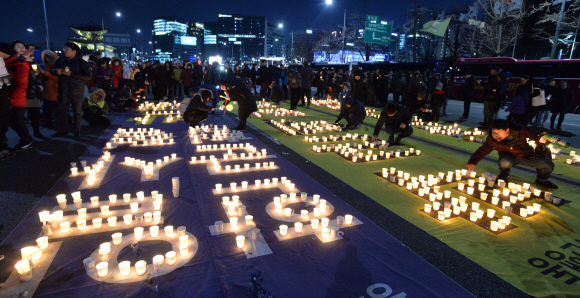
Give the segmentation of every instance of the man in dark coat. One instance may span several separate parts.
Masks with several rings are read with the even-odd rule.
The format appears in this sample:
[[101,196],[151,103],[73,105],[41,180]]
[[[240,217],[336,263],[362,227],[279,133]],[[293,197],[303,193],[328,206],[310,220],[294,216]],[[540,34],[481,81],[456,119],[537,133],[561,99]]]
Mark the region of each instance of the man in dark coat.
[[355,100],[349,96],[346,97],[341,100],[341,110],[335,122],[336,125],[344,118],[348,123],[345,129],[358,129],[366,116],[366,111],[364,105],[359,101]]
[[300,71],[300,75],[302,79],[301,84],[302,92],[303,96],[300,98],[302,98],[302,102],[301,106],[305,106],[305,101],[304,97],[306,97],[306,102],[307,106],[310,106],[311,98],[312,96],[311,91],[312,93],[311,86],[313,77],[313,73],[308,62],[304,62],[303,67]]
[[258,69],[257,74],[257,83],[260,87],[260,98],[265,98],[267,94],[268,84],[272,81],[269,75],[269,72],[266,60],[261,60],[260,68]]
[[493,66],[486,82],[482,83],[484,88],[483,90],[484,112],[484,127],[488,127],[491,123],[493,121],[494,115],[499,108],[500,101],[500,97],[502,82],[505,81],[505,77],[500,68],[496,66]]
[[474,93],[476,82],[475,78],[473,78],[471,70],[467,70],[465,77],[465,84],[460,90],[460,97],[464,102],[464,109],[463,116],[458,120],[463,121],[468,119],[470,111],[470,107],[472,100],[473,102]]
[[362,71],[358,70],[357,70],[354,75],[354,79],[351,85],[351,96],[358,101],[359,101],[365,105],[366,105],[370,106],[371,105],[368,101],[368,90],[367,81],[365,76]]
[[223,104],[226,105],[231,101],[238,101],[238,117],[240,121],[237,127],[232,128],[232,130],[245,130],[247,118],[254,112],[258,110],[257,107],[256,101],[251,91],[242,84],[229,84],[224,80],[220,80],[219,84],[221,89],[230,98]]
[[399,98],[406,93],[404,92],[405,84],[406,86],[405,81],[403,77],[403,73],[399,71],[397,71],[394,78],[391,83],[391,90],[390,90],[393,94],[393,101],[397,104],[399,104]]
[[528,140],[533,140],[540,146],[544,146],[546,142],[542,135],[521,125],[517,125],[513,122],[502,119],[498,119],[493,121],[488,129],[488,136],[482,146],[473,153],[467,164],[468,170],[473,170],[482,159],[494,150],[497,150],[499,155],[498,164],[500,171],[498,178],[503,180],[507,183],[511,167],[518,164],[526,165],[535,168],[537,172],[536,184],[544,187],[557,189],[559,187],[548,180],[554,168],[554,163],[549,159],[542,155],[536,153],[533,147],[528,144]]
[[187,107],[186,111],[184,112],[183,117],[184,121],[190,125],[191,127],[195,127],[199,125],[199,123],[207,119],[208,115],[208,112],[216,110],[208,105],[209,101],[212,97],[212,93],[207,90],[202,90],[194,96]]
[[[384,109],[380,115],[374,130],[372,141],[375,141],[378,137],[382,126],[384,125],[386,134],[388,137],[388,141],[389,145],[401,145],[400,140],[413,134],[413,129],[409,126],[412,120],[412,116],[406,108],[393,102],[388,102]],[[394,139],[394,134],[399,132],[398,136]]]
[[60,57],[54,64],[51,69],[51,74],[59,76],[58,93],[59,114],[60,128],[52,137],[62,137],[68,135],[68,120],[69,116],[68,111],[68,107],[72,104],[73,108],[74,132],[75,138],[80,136],[82,113],[82,106],[86,84],[91,80],[92,74],[91,68],[87,62],[82,59],[81,51],[77,44],[71,43],[66,43],[63,51],[65,57]]

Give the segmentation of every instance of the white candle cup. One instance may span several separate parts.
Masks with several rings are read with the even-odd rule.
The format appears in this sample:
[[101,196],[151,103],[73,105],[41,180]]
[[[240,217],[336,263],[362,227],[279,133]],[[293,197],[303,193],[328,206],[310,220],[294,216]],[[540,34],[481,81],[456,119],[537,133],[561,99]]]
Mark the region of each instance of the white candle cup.
[[145,274],[147,270],[145,269],[147,268],[146,265],[147,264],[146,261],[142,260],[141,260],[135,263],[136,274],[139,276],[141,276]]
[[478,218],[477,213],[475,212],[471,212],[470,215],[470,220],[474,222],[476,222]]
[[287,225],[280,225],[280,234],[281,236],[285,236],[287,235],[288,227]]
[[242,189],[247,189],[248,183],[247,181],[243,181],[241,182],[242,184]]
[[76,222],[78,230],[82,231],[86,229],[86,220],[82,219]]
[[158,273],[162,271],[163,269],[164,261],[165,257],[162,255],[157,255],[153,257],[153,271],[156,273]]
[[255,180],[255,187],[258,188],[259,188],[261,184],[261,180]]
[[119,232],[117,233],[112,234],[112,241],[114,245],[119,245],[121,243],[122,239],[122,233]]
[[179,247],[180,251],[180,255],[183,256],[187,256],[188,254],[188,245],[186,244],[180,244]]
[[322,228],[322,230],[321,235],[323,239],[328,239],[330,236],[330,229],[326,228]]
[[284,208],[284,215],[287,217],[291,217],[292,215],[292,209],[290,208]]
[[139,240],[141,239],[143,235],[144,229],[143,227],[136,227],[138,228],[134,228],[134,234],[135,240]]
[[493,209],[487,209],[487,214],[488,218],[494,218],[495,214],[496,211]]
[[165,225],[164,230],[166,237],[171,237],[169,238],[173,237],[173,226],[169,225],[170,226],[166,226]]
[[62,233],[64,234],[69,232],[70,228],[70,222],[66,221],[64,222],[63,222],[59,224],[61,232]]
[[79,199],[74,199],[73,202],[76,209],[78,209],[82,208],[82,201],[79,197]]
[[117,217],[108,217],[107,219],[109,227],[116,227],[117,221]]
[[233,229],[237,228],[238,220],[238,218],[236,217],[230,217],[229,219],[231,228]]
[[300,222],[295,222],[294,225],[296,234],[297,233],[301,233],[302,231],[303,224]]
[[440,206],[441,206],[440,202],[433,202],[433,209],[435,210],[439,210]]
[[321,224],[323,228],[327,228],[329,224],[329,219],[325,217],[326,218],[322,218],[321,220]]
[[144,221],[147,223],[152,221],[152,213],[150,212],[145,212],[144,215]]
[[479,208],[480,204],[476,202],[473,202],[472,205],[472,209],[473,211],[477,211]]
[[236,244],[238,248],[243,248],[245,244],[245,236],[243,236],[239,235],[241,236],[236,236]]
[[115,204],[117,200],[117,195],[113,194],[114,195],[109,195],[109,200],[111,204]]
[[92,224],[94,229],[100,229],[102,224],[102,219],[100,218],[94,218],[96,219],[92,219]]
[[136,193],[136,195],[139,201],[143,201],[144,199],[144,192],[142,191],[140,191]]
[[153,218],[154,222],[159,222],[161,219],[161,213],[160,211],[157,211],[153,212]]
[[184,226],[179,226],[177,229],[177,234],[178,236],[185,235],[186,233],[186,227]]
[[151,226],[149,229],[150,235],[153,239],[154,238],[158,237],[159,231],[159,227],[157,226]]
[[108,262],[101,262],[96,265],[97,273],[98,277],[102,277],[100,278],[107,276],[108,272]]
[[308,218],[308,210],[301,210],[301,218],[307,220]]
[[170,251],[165,254],[165,258],[167,265],[171,265],[175,264],[176,260],[176,252],[174,251]]
[[36,240],[38,247],[42,250],[47,248],[48,246],[48,237],[44,236],[37,239]]
[[104,205],[100,207],[101,213],[104,217],[105,216],[109,214],[109,207],[108,205]]
[[131,268],[130,261],[123,261],[118,264],[119,269],[121,277],[122,276],[126,276],[130,274]]
[[217,184],[215,185],[216,189],[217,192],[221,192],[222,190],[222,184]]

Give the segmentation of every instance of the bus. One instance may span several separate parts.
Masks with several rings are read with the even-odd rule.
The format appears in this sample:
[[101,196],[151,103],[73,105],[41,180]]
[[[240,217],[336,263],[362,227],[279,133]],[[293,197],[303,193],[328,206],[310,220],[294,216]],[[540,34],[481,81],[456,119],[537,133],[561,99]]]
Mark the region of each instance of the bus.
[[438,73],[442,74],[446,71],[447,67],[447,63],[443,61],[432,61],[428,62],[419,62],[421,63],[403,62],[399,63],[395,62],[359,62],[358,66],[365,72],[374,72],[377,68],[381,71],[403,71],[404,73],[411,72],[418,70],[422,73],[426,71],[430,71],[432,73]]
[[[511,100],[513,92],[520,83],[521,76],[528,74],[533,77],[537,85],[550,76],[555,78],[557,84],[562,81],[567,81],[569,88],[572,88],[574,96],[573,108],[572,111],[578,106],[580,98],[580,59],[556,60],[520,60],[508,57],[488,57],[486,58],[463,58],[457,59],[453,66],[449,67],[451,75],[449,97],[456,98],[459,90],[465,83],[465,72],[470,69],[477,80],[485,81],[490,74],[491,66],[499,66],[504,74],[511,75],[508,79],[508,94],[507,101]],[[481,99],[483,91],[482,85],[477,84],[475,91],[475,100],[483,101]]]

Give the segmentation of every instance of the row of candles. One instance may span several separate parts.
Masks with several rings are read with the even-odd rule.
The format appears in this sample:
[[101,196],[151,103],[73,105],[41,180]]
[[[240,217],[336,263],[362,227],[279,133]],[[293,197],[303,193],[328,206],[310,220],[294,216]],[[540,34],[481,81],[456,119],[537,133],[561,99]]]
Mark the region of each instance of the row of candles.
[[[275,206],[274,212],[277,214],[282,214],[288,218],[293,216],[294,212],[291,208],[284,208],[284,204],[297,202],[297,194],[293,192],[288,195],[282,194],[273,198],[274,208]],[[327,212],[327,201],[323,199],[320,199],[320,195],[314,194],[312,203],[316,206],[313,210],[313,217],[318,218],[323,214]],[[300,216],[303,220],[307,220],[310,218],[308,210],[300,210]],[[306,201],[307,197],[307,192],[300,192],[300,201]]]
[[[337,216],[336,221],[337,226],[334,227],[330,227],[330,222],[329,218],[325,217],[320,219],[311,219],[311,226],[310,224],[312,230],[318,230],[320,225],[321,237],[324,239],[334,238],[341,226],[348,225],[352,225],[353,216],[348,214],[344,216]],[[288,225],[279,225],[279,232],[281,236],[287,236],[288,232]],[[303,223],[299,222],[294,222],[294,231],[298,234],[302,233]]]
[[[288,177],[281,177],[279,182],[291,191],[295,190],[295,184],[290,182],[292,181],[286,178]],[[271,179],[264,179],[263,182],[264,187],[277,186],[279,181],[279,178],[273,178]],[[237,182],[230,182],[230,188],[233,192],[237,190]],[[215,185],[215,191],[220,192],[223,190],[221,182]],[[256,179],[254,185],[256,188],[260,188],[262,184],[262,180]],[[248,185],[248,181],[242,181],[241,184],[242,189],[247,189]]]
[[470,136],[470,140],[473,141],[473,136],[484,136],[486,132],[480,131],[477,127],[472,131],[464,131],[459,127],[457,123],[448,126],[430,122],[426,123],[421,119],[419,119],[416,115],[411,125],[415,126],[428,131],[432,134],[440,134],[447,135],[460,138],[461,140],[465,136]]
[[327,131],[340,131],[343,129],[339,126],[322,120],[320,121],[310,121],[309,123],[303,122],[299,122],[301,123],[290,121],[290,127],[298,131],[300,131],[306,134],[314,134]]
[[[283,122],[279,122],[273,119],[271,120],[271,124],[275,126],[275,127],[289,135],[296,136],[297,134],[297,130],[296,130],[284,125]],[[284,120],[286,119],[282,119],[282,121]]]
[[232,154],[231,151],[233,149],[245,149],[246,151],[255,153],[257,151],[256,147],[248,143],[235,143],[233,144],[219,144],[218,148],[218,144],[208,145],[197,145],[196,148],[197,151],[207,151],[228,150],[228,154]]
[[[109,151],[104,151],[102,156],[98,160],[98,161],[90,166],[87,166],[86,160],[82,160],[80,161],[82,169],[83,169],[84,173],[88,175],[94,179],[96,179],[96,174],[99,173],[101,169],[105,166],[105,162],[109,161],[111,156]],[[71,162],[71,176],[75,176],[79,175],[79,169],[76,162]],[[95,180],[92,180],[94,184]],[[91,185],[93,184],[88,184]]]
[[174,100],[173,102],[158,102],[158,103],[146,101],[140,104],[137,108],[137,110],[142,111],[152,110],[155,111],[161,111],[166,109],[173,110],[178,110],[180,105],[181,104]]
[[258,117],[262,117],[261,114],[266,114],[274,116],[286,117],[291,116],[305,116],[306,114],[304,113],[299,111],[295,111],[282,108],[276,108],[264,109],[259,107],[258,111],[256,112],[255,112]]
[[124,159],[126,165],[133,166],[137,166],[143,168],[146,178],[149,179],[154,173],[155,167],[161,167],[168,163],[172,160],[173,161],[177,159],[176,153],[171,153],[171,160],[169,156],[164,156],[163,159],[158,159],[154,162],[149,162],[131,157],[127,156]]
[[[259,170],[262,166],[263,169],[273,169],[276,167],[275,162],[264,162],[263,164],[259,163],[255,163],[255,169]],[[241,170],[241,165],[236,165],[235,164],[233,170],[231,165],[225,165],[223,170],[227,173],[234,171],[235,172],[240,172]],[[220,172],[222,168],[219,162],[218,161],[214,161],[213,166],[214,171],[216,172]],[[250,164],[246,163],[244,165],[244,170],[246,171],[250,170]],[[242,184],[242,188],[244,186],[243,182]],[[247,187],[247,182],[246,184],[246,189]]]
[[[147,146],[150,141],[152,145],[158,144],[160,145],[167,141],[167,144],[174,144],[173,133],[168,134],[158,130],[151,133],[151,131],[147,132],[148,136],[145,136],[145,133],[141,132],[141,133],[136,132],[132,134],[127,134],[123,135],[119,134],[115,134],[111,141],[106,143],[106,148],[112,148],[114,143],[119,144],[132,144],[133,146],[137,146],[139,141],[141,141],[142,145]],[[149,136],[149,141],[147,139]]]
[[[570,155],[571,159],[566,159],[566,163],[570,165],[574,163],[580,163],[580,156],[576,155],[576,151],[570,151]],[[546,146],[550,151],[552,160],[555,160],[557,155],[561,153],[561,149],[559,148],[554,148],[553,144],[550,144]],[[529,145],[535,149],[537,145],[535,141],[528,138],[527,141]]]
[[[224,153],[223,155],[223,159],[226,160],[230,159],[230,158],[234,160],[237,159],[258,159],[267,158],[266,152],[264,148],[262,152],[256,152],[255,156],[253,152],[248,153],[246,157],[246,153],[240,153],[239,157],[236,153]],[[218,163],[219,165],[219,162],[215,156],[216,155],[210,155],[209,157],[209,161],[214,163]],[[196,156],[192,156],[191,158],[191,162],[193,163],[197,163],[198,162],[198,157]],[[200,156],[199,158],[199,162],[203,163],[206,162],[206,156]]]
[[380,150],[378,155],[374,154],[373,150],[368,150],[366,157],[363,152],[357,152],[362,149],[362,145],[358,144],[358,148],[354,148],[350,147],[350,143],[346,143],[345,145],[339,144],[336,146],[333,144],[318,146],[313,144],[313,151],[317,153],[326,152],[331,152],[333,151],[343,156],[348,159],[350,155],[352,162],[375,161],[379,159],[379,157],[382,159],[390,159],[391,157],[398,158],[402,156],[408,157],[413,153],[418,156],[421,154],[421,150],[416,150],[412,148],[403,152],[398,148],[396,152],[391,149],[389,153],[383,150]]
[[[97,276],[103,278],[109,274],[109,263],[111,251],[111,242],[106,242],[101,244],[98,251],[99,263],[95,265],[95,258],[91,257],[85,259],[83,262],[88,273],[97,269]],[[165,237],[171,239],[177,234],[179,241],[179,253],[181,257],[187,257],[189,254],[189,247],[191,241],[186,233],[186,228],[183,226],[179,226],[175,234],[173,226],[164,226]],[[170,251],[163,255],[158,255],[154,256],[152,261],[153,267],[153,273],[158,273],[162,271],[165,263],[169,266],[174,265],[177,260],[177,255],[175,251]],[[132,269],[129,261],[123,261],[118,264],[120,276],[128,276]],[[143,260],[135,262],[135,273],[139,276],[144,275],[147,271],[147,262]],[[144,229],[141,226],[134,229],[134,236],[136,242],[143,238]],[[120,245],[123,237],[122,233],[116,233],[112,234],[112,245]],[[150,226],[149,231],[151,238],[159,238],[159,226]]]

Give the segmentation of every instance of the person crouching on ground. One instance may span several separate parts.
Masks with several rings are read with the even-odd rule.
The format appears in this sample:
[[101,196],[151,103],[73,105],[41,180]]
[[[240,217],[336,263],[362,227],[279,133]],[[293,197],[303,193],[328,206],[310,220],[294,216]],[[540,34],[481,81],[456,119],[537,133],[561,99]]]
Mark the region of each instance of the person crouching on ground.
[[[372,141],[376,141],[380,132],[382,126],[384,125],[386,134],[388,137],[389,146],[394,145],[401,145],[402,138],[412,135],[413,129],[409,126],[412,120],[412,116],[406,108],[393,102],[389,101],[380,115],[374,130]],[[399,131],[398,135],[395,140],[394,134]]]
[[364,106],[362,102],[355,100],[351,96],[347,96],[341,99],[341,110],[335,123],[337,124],[344,118],[348,123],[345,129],[358,129],[366,116],[366,111]]
[[527,139],[535,141],[538,146],[544,146],[546,140],[540,136],[544,134],[539,134],[534,131],[523,126],[507,120],[501,119],[497,119],[492,122],[488,130],[488,136],[482,146],[473,153],[467,164],[468,170],[473,170],[482,159],[494,150],[497,150],[499,155],[498,164],[500,171],[498,178],[504,180],[507,184],[511,167],[518,164],[526,165],[535,168],[537,172],[536,184],[548,188],[558,189],[558,186],[548,180],[554,168],[554,163],[550,159],[543,155],[536,153],[532,147],[528,143]]
[[207,90],[202,90],[198,93],[192,88],[190,92],[195,94],[188,105],[186,110],[183,115],[183,120],[187,123],[192,127],[198,126],[200,122],[202,122],[208,118],[208,112],[216,110],[208,105],[209,102],[212,97],[212,93]]
[[93,87],[89,96],[85,98],[82,104],[82,109],[83,113],[82,118],[89,123],[90,126],[111,126],[111,120],[104,116],[109,112],[108,106],[105,100],[106,94],[104,90],[99,88]]
[[221,90],[225,92],[225,93],[228,98],[224,104],[225,105],[231,101],[238,101],[238,117],[240,121],[238,125],[231,130],[245,130],[247,118],[249,118],[253,112],[258,111],[256,101],[251,91],[242,84],[232,84],[228,83],[224,80],[220,80],[219,84]]
[[268,99],[268,100],[277,104],[284,100],[285,96],[284,90],[283,89],[277,82],[273,81],[272,81],[269,87],[272,91],[271,95]]

